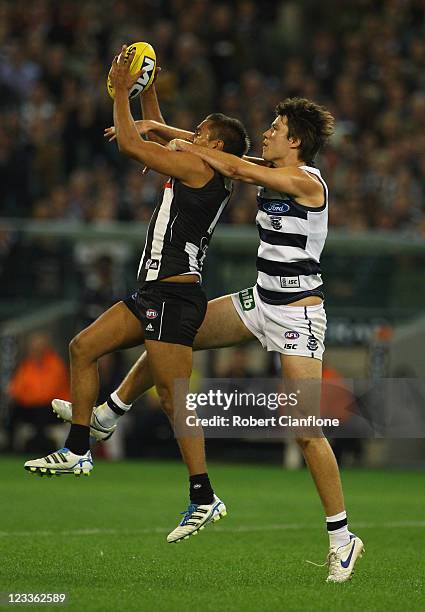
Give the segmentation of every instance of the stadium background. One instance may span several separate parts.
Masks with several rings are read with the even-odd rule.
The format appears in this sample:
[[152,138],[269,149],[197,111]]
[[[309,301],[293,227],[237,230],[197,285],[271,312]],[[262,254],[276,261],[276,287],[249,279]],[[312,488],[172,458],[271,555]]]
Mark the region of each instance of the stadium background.
[[[242,118],[252,139],[252,154],[261,154],[261,133],[269,126],[275,104],[285,96],[307,96],[329,107],[337,119],[336,134],[318,162],[331,190],[330,234],[323,258],[329,320],[326,366],[346,377],[419,376],[423,369],[421,351],[424,335],[423,321],[412,325],[423,309],[423,272],[425,259],[424,166],[425,137],[422,129],[425,117],[423,12],[419,1],[309,2],[208,2],[42,2],[1,2],[0,129],[1,224],[0,229],[0,322],[2,419],[8,432],[2,436],[1,448],[23,449],[32,430],[19,434],[19,423],[14,426],[13,400],[23,400],[18,391],[10,398],[10,381],[16,368],[31,348],[34,331],[47,331],[57,351],[65,358],[70,337],[133,287],[145,230],[163,178],[152,172],[142,179],[139,166],[118,153],[116,144],[104,141],[103,129],[111,124],[111,101],[105,91],[105,77],[111,59],[124,41],[148,40],[154,45],[162,71],[157,85],[163,113],[169,124],[191,129],[209,112],[218,110]],[[240,184],[212,243],[204,282],[209,298],[243,288],[255,282],[255,187]],[[126,426],[134,435],[111,453],[132,455],[176,453],[174,443],[152,396]],[[230,376],[273,375],[274,361],[255,346],[243,351],[230,350],[197,358],[197,376]],[[136,353],[104,359],[102,397],[115,386]],[[395,461],[394,451],[387,445],[373,461]],[[134,116],[140,117],[139,100],[133,102]],[[396,453],[398,463],[403,463],[403,453]],[[162,445],[165,434],[171,445]]]
[[[323,257],[328,321],[326,367],[337,376],[352,378],[423,377],[425,333],[423,275],[425,261],[424,156],[425,149],[424,12],[422,0],[321,0],[213,2],[209,0],[83,1],[0,1],[0,452],[5,454],[0,464],[17,474],[10,481],[3,475],[3,489],[15,495],[28,530],[37,527],[24,511],[30,500],[18,486],[22,461],[18,455],[52,450],[52,437],[61,445],[65,426],[52,424],[47,408],[49,393],[66,395],[67,345],[72,335],[133,287],[146,227],[163,178],[152,172],[142,179],[139,166],[120,155],[115,144],[104,141],[103,130],[112,123],[112,106],[104,85],[110,62],[122,43],[146,39],[154,46],[162,72],[156,84],[165,121],[190,130],[209,112],[220,111],[239,117],[249,129],[253,154],[260,154],[260,136],[272,120],[275,103],[287,96],[307,96],[329,107],[337,121],[337,132],[317,163],[330,186],[330,233]],[[389,519],[418,516],[420,492],[415,470],[424,468],[424,441],[411,439],[346,441],[336,443],[341,465],[363,469],[345,476],[360,493],[362,481],[385,501]],[[204,282],[209,298],[248,286],[255,281],[254,259],[257,245],[254,187],[239,186],[211,245]],[[149,469],[161,479],[167,470],[153,460],[179,458],[171,432],[153,393],[143,399],[108,445],[98,452],[112,459],[145,457],[140,466],[152,491]],[[267,480],[276,494],[278,472],[258,472],[253,463],[303,467],[291,444],[211,440],[207,449],[212,460],[250,462],[252,482]],[[275,375],[274,359],[253,344],[245,350],[230,349],[196,356],[194,380],[203,376],[242,377]],[[114,388],[138,351],[129,351],[101,361],[102,399]],[[46,363],[42,381],[29,377],[33,396],[12,382],[20,366],[39,360],[48,346],[53,361]],[[405,488],[391,485],[391,474],[365,470],[409,467],[402,478],[412,486],[408,505]],[[110,503],[107,468],[116,485],[127,477],[115,466],[104,467],[103,498]],[[286,472],[285,482],[299,492],[305,475]],[[34,482],[30,493],[35,513],[43,511]],[[222,480],[227,472],[243,480],[248,472],[220,467]],[[71,483],[60,483],[62,497],[72,502]],[[55,504],[54,490],[42,493],[46,502]],[[379,498],[362,508],[368,516]],[[139,102],[132,102],[133,115],[139,118]],[[131,480],[119,494],[131,495]],[[227,609],[260,609],[248,605],[232,608],[228,601]],[[210,609],[201,598],[193,601]],[[267,545],[273,548],[271,532]],[[134,479],[136,467],[128,472]]]

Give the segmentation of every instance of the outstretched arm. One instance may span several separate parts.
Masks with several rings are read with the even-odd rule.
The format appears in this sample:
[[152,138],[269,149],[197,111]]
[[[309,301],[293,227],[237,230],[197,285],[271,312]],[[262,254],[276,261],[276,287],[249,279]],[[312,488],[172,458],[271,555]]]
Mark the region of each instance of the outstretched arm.
[[[187,140],[192,143],[194,133],[160,123],[154,120],[136,120],[135,124],[138,132],[141,136],[148,135],[150,140],[162,144],[166,144],[171,140],[177,138]],[[116,140],[116,131],[114,126],[104,129],[104,136],[110,141]],[[154,133],[155,137],[151,137]]]
[[183,140],[174,140],[169,145],[172,149],[187,152],[191,152],[198,156],[222,174],[233,179],[270,188],[279,192],[287,193],[295,196],[315,199],[324,195],[321,184],[295,166],[281,167],[268,167],[259,165],[220,150],[201,147]]
[[268,162],[262,158],[254,157],[245,155],[241,158],[244,160],[258,165],[270,167],[270,166],[269,162]]

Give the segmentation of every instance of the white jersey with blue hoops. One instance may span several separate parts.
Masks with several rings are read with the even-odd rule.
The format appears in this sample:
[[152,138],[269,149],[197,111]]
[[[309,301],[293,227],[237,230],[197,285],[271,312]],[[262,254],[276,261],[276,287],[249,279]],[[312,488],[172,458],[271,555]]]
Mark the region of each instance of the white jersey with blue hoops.
[[328,228],[328,188],[318,168],[304,165],[299,168],[317,177],[323,186],[324,196],[323,206],[311,207],[298,204],[291,195],[274,191],[264,187],[259,188],[257,197],[258,209],[256,220],[260,238],[260,244],[257,257],[257,287],[260,298],[269,304],[287,304],[311,295],[315,295],[324,298],[320,265],[320,257],[326,240]]

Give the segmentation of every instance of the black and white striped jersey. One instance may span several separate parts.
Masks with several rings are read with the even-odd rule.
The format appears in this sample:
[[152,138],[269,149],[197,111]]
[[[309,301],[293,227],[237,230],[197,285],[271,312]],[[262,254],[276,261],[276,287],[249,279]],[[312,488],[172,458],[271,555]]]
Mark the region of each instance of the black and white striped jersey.
[[190,188],[175,178],[170,178],[165,182],[161,199],[154,212],[149,223],[144,250],[141,258],[137,277],[139,283],[164,279],[171,276],[189,274],[198,274],[200,278],[203,264],[212,234],[218,221],[230,198],[232,191],[232,184],[230,180],[216,172],[210,181],[202,188]]
[[319,207],[309,207],[298,204],[290,194],[279,193],[263,187],[259,188],[257,197],[258,209],[256,220],[260,238],[257,260],[257,286],[259,295],[263,301],[273,304],[287,304],[310,295],[317,295],[323,298],[320,259],[327,235],[328,217],[328,188],[318,169],[310,166],[301,166],[300,168],[316,176],[324,187],[324,204]]

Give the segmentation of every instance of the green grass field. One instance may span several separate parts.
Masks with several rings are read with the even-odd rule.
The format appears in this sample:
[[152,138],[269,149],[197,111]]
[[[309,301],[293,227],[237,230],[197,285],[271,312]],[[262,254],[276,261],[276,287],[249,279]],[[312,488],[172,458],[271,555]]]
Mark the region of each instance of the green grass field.
[[[130,462],[111,464],[99,461],[91,478],[65,477],[48,479],[30,475],[23,470],[22,460],[1,458],[0,495],[0,592],[67,592],[68,599],[67,611],[182,611],[265,612],[309,610],[424,610],[425,495],[424,478],[422,473],[347,471],[343,475],[350,525],[364,540],[367,554],[358,563],[353,581],[342,585],[325,584],[326,569],[306,564],[305,559],[323,562],[327,552],[327,539],[320,505],[307,471],[285,472],[277,467],[210,465],[210,474],[217,491],[228,505],[228,517],[194,537],[175,545],[166,544],[166,535],[176,524],[178,512],[185,509],[187,494],[186,475],[183,466],[175,463]],[[30,606],[31,609],[60,609],[64,606]]]

